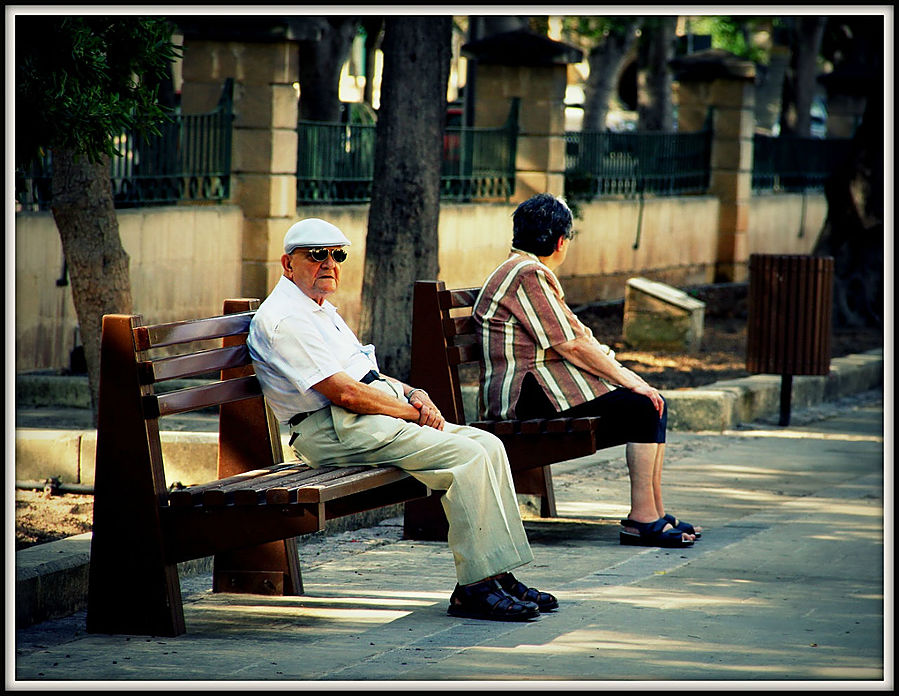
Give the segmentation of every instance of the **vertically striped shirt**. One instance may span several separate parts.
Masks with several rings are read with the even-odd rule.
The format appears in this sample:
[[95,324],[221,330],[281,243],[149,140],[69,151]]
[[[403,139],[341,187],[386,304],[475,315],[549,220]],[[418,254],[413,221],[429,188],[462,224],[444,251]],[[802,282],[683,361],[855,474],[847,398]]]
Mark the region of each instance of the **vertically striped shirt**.
[[583,336],[592,337],[592,331],[579,320],[565,303],[562,288],[554,273],[533,255],[515,252],[488,277],[475,302],[473,316],[479,331],[484,358],[481,376],[480,403],[481,417],[506,419],[515,418],[515,409],[525,375],[531,372],[549,399],[559,411],[575,406],[607,393],[611,389],[603,380],[566,360],[552,347]]

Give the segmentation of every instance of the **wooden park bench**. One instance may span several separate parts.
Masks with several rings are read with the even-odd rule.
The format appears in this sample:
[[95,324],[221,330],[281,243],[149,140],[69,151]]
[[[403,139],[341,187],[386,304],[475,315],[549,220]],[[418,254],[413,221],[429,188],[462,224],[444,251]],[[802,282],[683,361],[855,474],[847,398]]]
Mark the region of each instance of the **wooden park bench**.
[[[89,632],[174,636],[186,632],[177,563],[214,555],[213,591],[295,595],[303,593],[296,536],[323,529],[327,520],[428,495],[428,489],[396,467],[309,467],[297,461],[283,462],[279,427],[265,403],[245,343],[248,326],[259,300],[227,300],[222,316],[147,326],[138,315],[108,315],[103,318],[93,534],[91,549],[87,626]],[[219,412],[218,480],[170,492],[167,486],[159,432],[159,417],[218,406]],[[157,393],[158,383],[209,374],[219,378],[200,385]]]
[[[447,290],[443,281],[417,281],[414,287],[410,384],[425,389],[447,420],[459,424],[467,423],[463,405],[461,367],[478,368],[482,360],[481,344],[471,312],[480,288]],[[603,446],[597,439],[598,417],[580,417],[522,420],[471,420],[468,425],[491,432],[503,442],[508,456],[517,493],[539,496],[541,517],[557,516],[550,468],[551,464],[591,454]],[[446,534],[446,521],[440,509],[438,494],[406,503],[404,525],[407,538],[442,539]]]

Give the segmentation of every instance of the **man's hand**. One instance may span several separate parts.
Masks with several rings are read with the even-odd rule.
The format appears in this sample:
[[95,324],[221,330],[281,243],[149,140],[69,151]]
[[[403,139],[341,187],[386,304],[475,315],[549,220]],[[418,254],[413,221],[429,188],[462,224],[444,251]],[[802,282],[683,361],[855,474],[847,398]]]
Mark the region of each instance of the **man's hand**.
[[422,426],[428,426],[440,430],[444,430],[445,420],[439,410],[424,391],[419,389],[410,395],[409,401],[420,413],[418,423]]

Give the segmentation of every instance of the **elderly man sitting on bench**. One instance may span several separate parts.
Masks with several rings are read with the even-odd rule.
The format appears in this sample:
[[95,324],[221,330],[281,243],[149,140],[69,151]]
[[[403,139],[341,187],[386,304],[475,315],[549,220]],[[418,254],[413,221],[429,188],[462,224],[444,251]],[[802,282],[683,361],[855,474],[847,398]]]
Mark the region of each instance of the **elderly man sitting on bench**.
[[501,442],[490,433],[446,422],[426,393],[380,373],[373,345],[362,345],[327,298],[337,291],[349,241],[336,226],[313,217],[296,223],[287,230],[281,261],[283,276],[255,314],[249,329],[248,346],[263,393],[277,418],[291,427],[291,448],[310,466],[392,465],[403,469],[430,488],[445,491],[441,499],[449,523],[448,542],[454,557],[458,583],[451,596],[448,613],[455,616],[496,620],[527,620],[558,607],[557,598],[519,582],[510,572],[534,559],[521,521],[506,454]]

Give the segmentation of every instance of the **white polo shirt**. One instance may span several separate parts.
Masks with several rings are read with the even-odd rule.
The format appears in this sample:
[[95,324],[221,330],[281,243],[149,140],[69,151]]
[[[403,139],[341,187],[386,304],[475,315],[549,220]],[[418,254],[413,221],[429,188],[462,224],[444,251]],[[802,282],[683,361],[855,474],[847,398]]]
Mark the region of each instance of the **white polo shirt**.
[[282,276],[270,295],[261,304],[250,324],[247,342],[256,373],[264,394],[276,417],[283,423],[298,413],[315,411],[329,404],[329,400],[311,387],[341,371],[358,380],[370,371],[378,369],[373,345],[363,345],[339,315],[335,306],[326,300],[320,305],[306,295],[289,279]]

